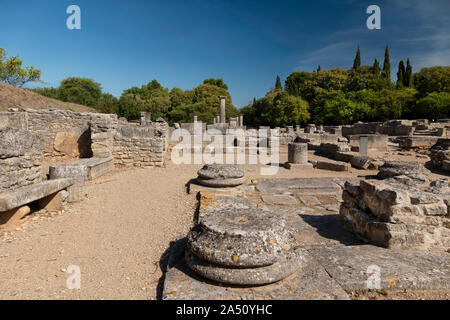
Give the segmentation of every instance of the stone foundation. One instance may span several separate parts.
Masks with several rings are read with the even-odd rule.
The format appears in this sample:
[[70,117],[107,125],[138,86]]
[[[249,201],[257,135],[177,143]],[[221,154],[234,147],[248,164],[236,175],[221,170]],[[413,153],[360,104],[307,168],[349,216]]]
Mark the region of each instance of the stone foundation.
[[434,194],[397,181],[402,177],[385,180],[368,180],[362,181],[358,184],[346,183],[342,196],[343,202],[340,208],[340,220],[345,228],[360,238],[377,245],[389,248],[415,248],[419,249],[438,248],[446,250],[450,248],[450,218],[449,195]]

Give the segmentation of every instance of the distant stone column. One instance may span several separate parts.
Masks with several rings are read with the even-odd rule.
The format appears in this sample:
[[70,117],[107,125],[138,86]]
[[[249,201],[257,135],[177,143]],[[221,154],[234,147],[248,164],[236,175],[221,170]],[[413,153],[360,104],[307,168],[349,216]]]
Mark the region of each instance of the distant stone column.
[[307,143],[289,143],[288,146],[288,161],[286,164],[286,168],[290,169],[299,168],[312,168],[312,164],[308,162],[308,147]]
[[219,96],[220,100],[220,123],[224,124],[225,122],[226,124],[226,115],[225,102],[226,96]]
[[141,112],[140,115],[140,125],[142,126],[146,126],[150,124],[151,122],[151,112]]
[[196,123],[198,119],[197,115],[194,115],[194,123]]
[[239,126],[242,127],[244,126],[244,121],[243,123],[244,119],[244,116],[243,115],[239,115]]
[[216,121],[217,117],[214,117],[213,120],[213,124],[216,124]]

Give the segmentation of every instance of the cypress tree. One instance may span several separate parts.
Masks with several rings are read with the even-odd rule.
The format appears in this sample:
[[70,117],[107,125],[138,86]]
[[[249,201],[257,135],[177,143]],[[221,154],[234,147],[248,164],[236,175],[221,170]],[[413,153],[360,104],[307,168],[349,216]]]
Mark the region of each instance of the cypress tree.
[[407,62],[407,64],[405,72],[404,82],[406,87],[412,87],[413,85],[413,80],[412,67],[410,63],[410,59],[408,57]]
[[384,78],[388,79],[390,81],[391,68],[390,63],[389,50],[388,45],[386,45],[384,61],[382,74]]
[[354,58],[353,68],[351,69],[356,70],[358,70],[359,69],[361,65],[360,48],[359,46],[358,46],[355,59]]
[[282,87],[280,77],[277,75],[275,87],[275,90],[282,90]]
[[377,77],[379,77],[380,73],[380,68],[378,60],[375,57],[374,63],[372,69],[373,74]]
[[322,66],[318,65],[317,72],[321,71],[321,67]]
[[397,78],[397,85],[400,86],[404,86],[405,84],[405,68],[403,60],[401,60],[398,67]]

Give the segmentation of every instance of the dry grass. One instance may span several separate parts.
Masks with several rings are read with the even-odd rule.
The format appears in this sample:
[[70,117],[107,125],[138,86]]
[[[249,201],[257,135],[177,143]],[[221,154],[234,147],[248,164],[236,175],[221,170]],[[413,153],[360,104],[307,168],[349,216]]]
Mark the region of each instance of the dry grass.
[[30,90],[17,87],[0,82],[0,112],[5,111],[9,108],[20,108],[43,109],[51,107],[53,108],[69,110],[77,112],[97,112],[93,108],[73,103],[69,103],[42,96]]

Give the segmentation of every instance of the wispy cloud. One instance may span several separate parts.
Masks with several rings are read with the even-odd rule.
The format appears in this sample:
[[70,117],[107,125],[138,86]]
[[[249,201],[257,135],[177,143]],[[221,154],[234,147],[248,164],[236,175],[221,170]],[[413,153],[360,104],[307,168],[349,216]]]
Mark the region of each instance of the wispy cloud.
[[348,56],[349,49],[354,49],[354,43],[350,41],[343,41],[341,42],[336,42],[316,50],[312,52],[305,58],[300,61],[298,68],[303,70],[307,70],[314,66],[317,67],[317,64],[323,63],[324,61],[332,64],[332,63],[340,60],[344,56]]

